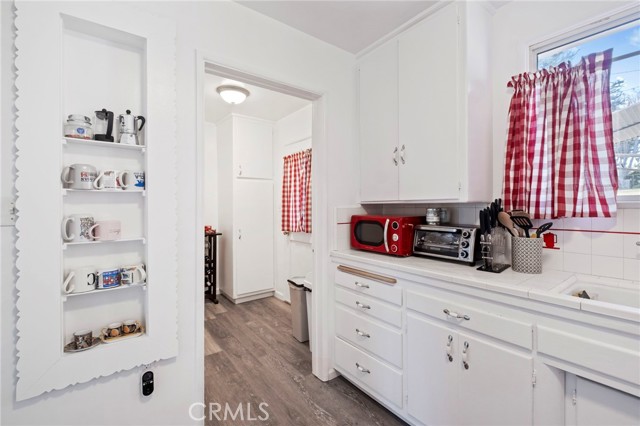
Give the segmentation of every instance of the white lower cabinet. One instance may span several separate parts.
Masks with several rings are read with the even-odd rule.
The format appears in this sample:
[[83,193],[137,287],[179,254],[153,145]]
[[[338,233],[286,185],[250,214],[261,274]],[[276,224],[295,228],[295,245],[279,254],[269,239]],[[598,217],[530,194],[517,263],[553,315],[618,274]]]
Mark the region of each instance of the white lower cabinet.
[[533,396],[532,387],[533,361],[531,354],[523,354],[483,338],[456,331],[455,327],[444,326],[415,314],[407,313],[407,339],[408,361],[406,369],[408,402],[407,409],[410,415],[426,425],[532,425]]

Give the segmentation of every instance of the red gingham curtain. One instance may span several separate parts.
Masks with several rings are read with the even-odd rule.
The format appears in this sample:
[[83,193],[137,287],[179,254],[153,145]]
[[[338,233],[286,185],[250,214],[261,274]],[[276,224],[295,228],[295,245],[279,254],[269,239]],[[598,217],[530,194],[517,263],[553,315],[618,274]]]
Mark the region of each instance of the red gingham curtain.
[[503,197],[506,210],[520,209],[528,211],[533,218],[582,217],[614,217],[617,209],[616,198],[618,180],[613,143],[612,120],[609,87],[612,53],[611,49],[583,57],[580,63],[574,67],[567,63],[535,73],[524,73],[513,77],[507,86],[514,89],[509,110],[509,127],[507,137]]
[[311,168],[312,158],[311,149],[284,157],[283,179],[282,190],[282,223],[281,230],[286,233],[289,232],[298,232],[311,233]]

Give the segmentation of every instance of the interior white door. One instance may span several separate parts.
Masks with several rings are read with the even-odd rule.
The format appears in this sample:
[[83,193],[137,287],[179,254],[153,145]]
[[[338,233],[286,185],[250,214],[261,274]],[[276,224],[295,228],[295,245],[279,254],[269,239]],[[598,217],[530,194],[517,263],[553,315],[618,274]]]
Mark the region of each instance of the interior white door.
[[[533,361],[531,354],[524,354],[496,344],[484,339],[458,333],[459,356],[456,366],[460,372],[459,409],[461,416],[458,420],[460,425],[531,425],[533,420],[533,387],[532,383]],[[466,361],[468,368],[463,365]]]
[[234,173],[235,177],[248,178],[269,179],[273,179],[273,127],[271,123],[254,119],[242,117],[234,117],[233,151],[234,163]]
[[274,260],[273,183],[269,180],[235,179],[234,206],[234,268],[235,272],[234,293],[236,297],[267,291],[274,290]]
[[360,146],[361,166],[361,201],[385,201],[398,199],[398,152],[398,57],[397,42],[391,42],[372,53],[360,64],[359,71]]
[[408,413],[426,425],[458,425],[457,414],[462,408],[457,404],[458,400],[457,392],[458,388],[457,347],[457,336],[452,330],[408,312],[407,317],[407,326],[408,358],[406,370],[408,399]]
[[459,101],[459,55],[458,6],[453,4],[445,7],[403,35],[399,42],[399,142],[401,158],[399,169],[399,196],[401,200],[459,199],[459,156],[458,151]]

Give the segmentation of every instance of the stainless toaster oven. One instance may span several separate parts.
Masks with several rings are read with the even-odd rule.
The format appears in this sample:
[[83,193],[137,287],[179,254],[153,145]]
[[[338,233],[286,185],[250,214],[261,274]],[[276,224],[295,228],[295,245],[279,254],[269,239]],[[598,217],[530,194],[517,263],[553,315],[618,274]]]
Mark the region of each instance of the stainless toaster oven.
[[479,229],[471,225],[417,225],[414,230],[414,243],[413,251],[414,255],[432,257],[453,260],[466,263],[473,265],[480,258]]

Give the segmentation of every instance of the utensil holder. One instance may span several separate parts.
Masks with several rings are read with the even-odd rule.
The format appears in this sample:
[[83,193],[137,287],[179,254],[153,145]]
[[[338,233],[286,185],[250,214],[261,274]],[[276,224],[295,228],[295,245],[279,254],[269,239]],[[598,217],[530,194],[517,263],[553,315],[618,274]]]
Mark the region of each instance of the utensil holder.
[[543,238],[525,238],[512,236],[512,269],[517,272],[532,274],[542,274],[542,256]]

